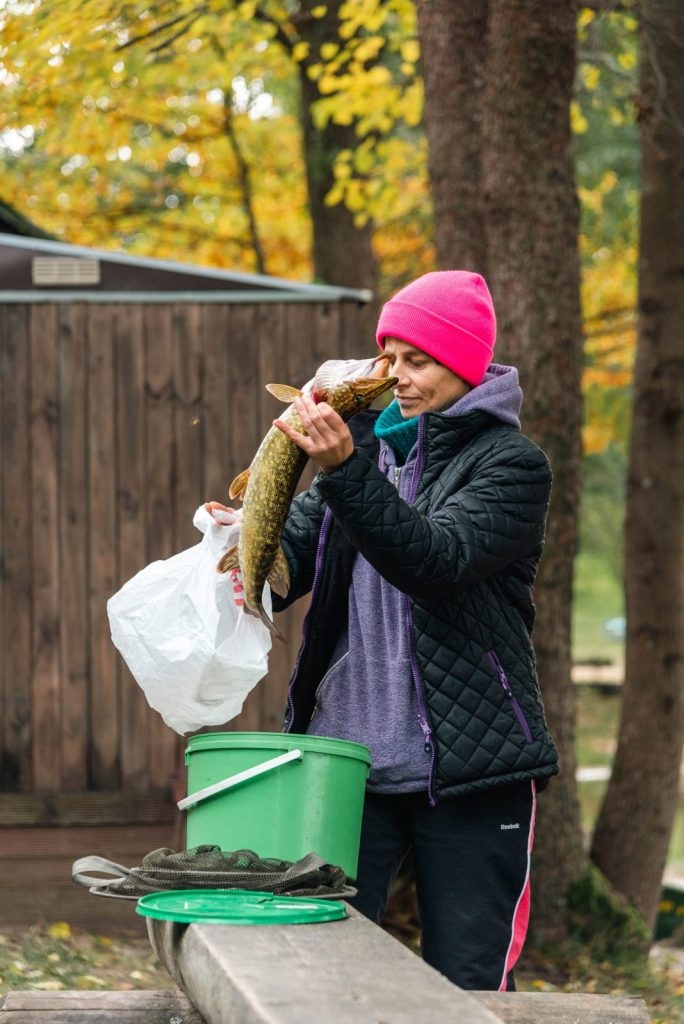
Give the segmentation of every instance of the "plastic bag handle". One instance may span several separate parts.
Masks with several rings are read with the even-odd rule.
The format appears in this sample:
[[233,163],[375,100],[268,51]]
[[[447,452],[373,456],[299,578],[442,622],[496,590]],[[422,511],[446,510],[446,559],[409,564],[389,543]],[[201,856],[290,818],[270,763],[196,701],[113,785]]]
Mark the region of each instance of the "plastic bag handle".
[[285,753],[195,792],[177,803],[179,810],[186,810],[207,798],[267,772],[289,762],[302,758],[302,750],[294,749]]

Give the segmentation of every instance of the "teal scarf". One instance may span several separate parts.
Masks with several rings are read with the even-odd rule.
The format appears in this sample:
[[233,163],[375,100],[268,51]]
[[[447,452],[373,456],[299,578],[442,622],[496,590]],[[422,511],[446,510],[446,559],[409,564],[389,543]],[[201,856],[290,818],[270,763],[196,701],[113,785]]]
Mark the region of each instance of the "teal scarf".
[[403,465],[417,438],[419,416],[405,419],[402,415],[398,404],[395,400],[384,409],[376,421],[374,428],[375,435],[389,445],[395,453],[398,464]]

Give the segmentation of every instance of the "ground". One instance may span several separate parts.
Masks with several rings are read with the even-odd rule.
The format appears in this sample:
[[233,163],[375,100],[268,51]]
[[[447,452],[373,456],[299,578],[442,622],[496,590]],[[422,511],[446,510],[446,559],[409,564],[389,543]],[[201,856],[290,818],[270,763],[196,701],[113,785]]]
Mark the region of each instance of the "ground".
[[36,989],[45,991],[87,989],[149,990],[175,987],[168,974],[159,964],[147,938],[111,938],[74,930],[65,922],[58,922],[50,925],[37,926],[27,930],[5,930],[0,936],[0,991]]

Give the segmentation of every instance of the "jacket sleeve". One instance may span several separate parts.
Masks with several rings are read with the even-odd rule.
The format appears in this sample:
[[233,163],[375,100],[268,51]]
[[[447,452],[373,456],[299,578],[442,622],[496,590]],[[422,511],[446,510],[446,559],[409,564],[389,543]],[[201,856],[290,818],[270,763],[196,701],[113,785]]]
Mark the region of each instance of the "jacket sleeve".
[[519,559],[539,559],[543,545],[544,527],[551,482],[551,471],[545,454],[523,435],[507,432],[482,449],[470,468],[457,479],[446,466],[443,480],[430,488],[430,504],[418,500],[416,509],[405,502],[379,468],[362,452],[357,451],[349,460],[316,481],[316,487],[350,541],[384,578],[403,592],[415,597],[447,596],[506,569]]

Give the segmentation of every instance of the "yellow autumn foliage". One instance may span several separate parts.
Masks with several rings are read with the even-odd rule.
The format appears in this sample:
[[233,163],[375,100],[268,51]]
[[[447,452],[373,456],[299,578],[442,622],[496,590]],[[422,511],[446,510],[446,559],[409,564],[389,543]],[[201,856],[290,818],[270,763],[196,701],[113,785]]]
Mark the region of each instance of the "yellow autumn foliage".
[[[319,129],[331,124],[355,127],[358,144],[337,154],[328,205],[346,204],[358,225],[374,224],[374,243],[386,291],[435,266],[431,202],[422,125],[424,98],[414,0],[347,0],[340,6],[338,39],[326,35],[318,51],[297,34],[296,4],[280,0],[242,0],[201,8],[191,0],[159,0],[153,7],[137,0],[123,6],[112,0],[92,0],[75,8],[58,0],[38,0],[0,12],[0,74],[7,100],[0,110],[0,139],[13,140],[17,152],[6,151],[2,197],[58,237],[81,244],[246,270],[256,269],[243,176],[247,168],[252,205],[269,274],[306,279],[311,275],[311,231],[296,106],[301,65],[320,94],[311,113]],[[587,409],[586,448],[595,451],[616,429],[603,397],[630,386],[635,339],[635,250],[628,245],[615,252],[585,236],[579,240],[583,261],[582,299],[587,340],[584,382]],[[584,62],[577,77],[584,94],[571,104],[571,124],[576,137],[587,136],[607,76],[598,66]],[[578,190],[584,211],[602,219],[621,184],[615,171],[607,167],[596,183]],[[588,39],[597,27],[596,12],[582,7],[578,17],[578,38]],[[618,127],[630,114],[618,104],[606,108],[606,119]],[[616,56],[617,65],[627,73],[634,65],[635,49],[627,47]],[[316,20],[328,16],[325,3],[309,11]]]

